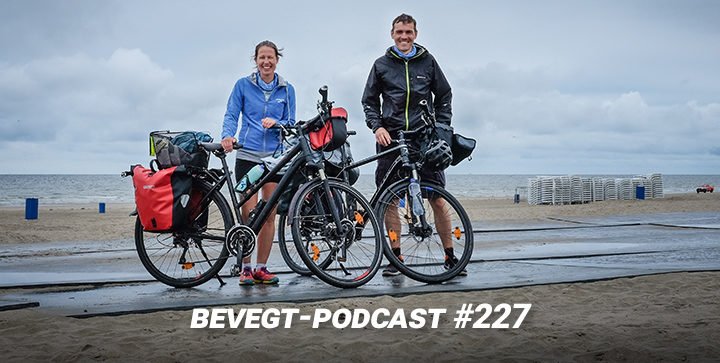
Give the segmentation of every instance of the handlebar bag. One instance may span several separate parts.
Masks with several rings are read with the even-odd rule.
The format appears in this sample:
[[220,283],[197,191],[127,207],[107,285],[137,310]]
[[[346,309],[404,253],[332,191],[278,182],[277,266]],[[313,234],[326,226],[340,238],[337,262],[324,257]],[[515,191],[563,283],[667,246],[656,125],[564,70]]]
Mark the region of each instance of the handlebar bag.
[[189,209],[191,208],[190,197],[192,186],[192,178],[184,166],[176,166],[156,171],[137,165],[133,169],[133,183],[135,191],[135,200],[140,221],[145,231],[160,232],[177,230],[187,225],[188,221]]
[[343,108],[331,108],[331,117],[322,125],[309,133],[309,138],[311,146],[314,150],[330,151],[335,150],[343,145],[347,139],[347,111]]
[[471,155],[476,145],[476,140],[459,134],[453,134],[453,141],[451,147],[453,158],[451,165],[455,166],[456,165],[466,158],[472,159]]

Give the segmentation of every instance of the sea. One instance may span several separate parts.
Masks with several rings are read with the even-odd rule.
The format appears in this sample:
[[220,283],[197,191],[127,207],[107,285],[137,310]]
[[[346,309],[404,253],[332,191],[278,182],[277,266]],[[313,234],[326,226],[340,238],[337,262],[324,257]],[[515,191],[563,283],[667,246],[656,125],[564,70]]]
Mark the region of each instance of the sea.
[[[123,178],[118,175],[0,175],[0,206],[24,206],[27,198],[38,198],[40,205],[59,204],[134,203],[134,193],[131,178]],[[447,189],[457,197],[505,198],[512,199],[516,193],[521,194],[526,193],[529,179],[538,175],[498,175],[476,174],[447,174]],[[720,186],[720,175],[668,175],[662,174],[663,192],[667,194],[694,193],[697,186],[705,184]],[[361,175],[355,187],[369,198],[375,191],[373,175]],[[578,175],[583,177],[630,178],[637,175]]]

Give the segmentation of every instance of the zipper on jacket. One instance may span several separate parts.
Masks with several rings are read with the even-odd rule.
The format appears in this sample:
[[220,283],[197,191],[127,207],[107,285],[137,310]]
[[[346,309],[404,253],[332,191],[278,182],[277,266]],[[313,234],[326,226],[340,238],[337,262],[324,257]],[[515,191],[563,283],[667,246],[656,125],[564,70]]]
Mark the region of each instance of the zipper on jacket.
[[[263,139],[262,146],[262,150],[264,153],[267,149],[267,145],[266,147],[267,141],[267,129],[262,126],[262,119],[263,119],[268,116],[267,115],[268,102],[269,98],[266,98],[264,105],[263,116],[263,118],[261,118],[261,127],[263,130],[263,135],[262,139]],[[265,97],[264,93],[262,97]],[[274,90],[273,93],[274,95]]]
[[[389,52],[396,58],[404,61],[405,66],[406,86],[407,91],[406,92],[405,122],[406,120],[405,129],[406,131],[409,130],[409,114],[410,92],[410,88],[409,65],[409,61],[410,59],[406,59],[402,58],[396,54],[392,51]],[[415,54],[417,55],[412,58],[413,59],[419,56],[419,54]]]
[[407,90],[406,95],[406,106],[405,111],[406,125],[406,131],[409,130],[409,112],[410,92],[410,88],[409,67],[409,60],[405,60],[406,86]]

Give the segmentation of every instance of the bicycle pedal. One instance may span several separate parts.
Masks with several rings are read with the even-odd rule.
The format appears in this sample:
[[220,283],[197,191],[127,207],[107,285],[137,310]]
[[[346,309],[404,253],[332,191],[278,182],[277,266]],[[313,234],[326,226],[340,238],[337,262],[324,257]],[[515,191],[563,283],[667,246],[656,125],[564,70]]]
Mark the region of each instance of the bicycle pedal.
[[242,268],[243,267],[237,264],[235,264],[231,267],[230,271],[230,275],[231,277],[235,277],[240,276],[240,275]]

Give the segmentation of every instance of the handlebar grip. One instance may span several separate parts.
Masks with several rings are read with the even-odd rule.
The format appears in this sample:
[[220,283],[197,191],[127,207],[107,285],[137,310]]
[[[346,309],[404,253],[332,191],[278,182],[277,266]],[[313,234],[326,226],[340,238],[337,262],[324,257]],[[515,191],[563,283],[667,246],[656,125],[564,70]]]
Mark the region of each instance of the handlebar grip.
[[322,103],[327,103],[328,99],[328,89],[327,85],[323,85],[319,90],[319,92],[322,97]]
[[350,136],[355,135],[358,133],[354,130],[347,130],[347,134]]

